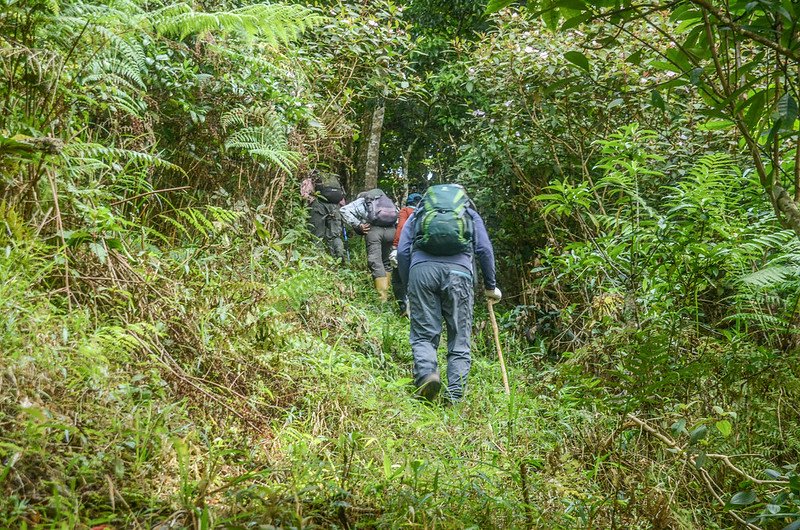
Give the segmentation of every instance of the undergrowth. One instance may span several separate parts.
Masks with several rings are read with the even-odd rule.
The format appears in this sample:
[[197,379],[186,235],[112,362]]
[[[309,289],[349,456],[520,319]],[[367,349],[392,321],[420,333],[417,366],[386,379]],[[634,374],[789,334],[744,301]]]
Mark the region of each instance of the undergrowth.
[[[378,307],[362,271],[336,270],[328,260],[288,245],[272,245],[270,259],[215,260],[211,252],[184,268],[181,251],[157,257],[159,273],[142,281],[146,285],[109,287],[104,303],[68,306],[63,293],[49,284],[52,250],[39,243],[9,243],[0,257],[3,321],[0,347],[3,369],[0,396],[1,526],[6,527],[155,527],[250,527],[268,523],[280,527],[381,526],[464,527],[520,526],[544,519],[568,526],[575,515],[564,507],[593,495],[591,482],[573,474],[579,463],[561,449],[587,414],[568,407],[554,409],[511,370],[512,379],[519,382],[511,401],[503,395],[489,341],[479,335],[468,401],[459,407],[428,406],[412,398],[406,322],[387,308]],[[135,266],[144,278],[156,257]]]

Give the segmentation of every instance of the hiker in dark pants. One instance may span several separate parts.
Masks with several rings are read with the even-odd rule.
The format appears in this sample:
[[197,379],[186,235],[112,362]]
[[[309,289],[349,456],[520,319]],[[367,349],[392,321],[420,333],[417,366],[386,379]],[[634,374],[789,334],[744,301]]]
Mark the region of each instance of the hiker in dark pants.
[[374,281],[381,302],[387,301],[392,269],[389,259],[391,251],[397,217],[397,210],[391,199],[381,190],[376,188],[359,194],[357,199],[341,208],[342,217],[357,233],[365,236],[368,265]]
[[307,201],[309,212],[309,220],[308,227],[310,232],[319,239],[331,255],[344,261],[346,253],[343,240],[343,224],[339,208],[344,205],[344,191],[340,184],[336,175],[314,171],[301,184],[301,196]]
[[482,219],[474,209],[463,188],[457,185],[442,185],[431,187],[401,233],[398,249],[398,271],[407,289],[410,311],[410,340],[414,362],[413,375],[418,395],[430,400],[436,396],[441,386],[437,357],[437,352],[444,319],[447,331],[447,397],[452,403],[463,399],[471,363],[470,342],[473,317],[474,283],[473,256],[477,257],[482,272],[486,296],[499,301],[502,295],[496,285],[493,249]]

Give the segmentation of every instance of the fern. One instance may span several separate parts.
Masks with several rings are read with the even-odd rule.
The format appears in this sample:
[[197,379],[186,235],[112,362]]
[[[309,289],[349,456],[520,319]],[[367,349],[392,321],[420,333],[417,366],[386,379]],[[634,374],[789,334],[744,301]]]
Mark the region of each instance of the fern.
[[785,285],[788,281],[800,278],[800,266],[796,265],[778,265],[765,268],[739,278],[739,282],[747,286],[753,287],[757,289],[773,289]]
[[243,150],[255,158],[264,160],[290,173],[295,169],[301,157],[299,153],[289,149],[284,126],[272,109],[264,107],[257,107],[253,109],[237,108],[223,115],[221,121],[224,128],[229,129],[235,126],[242,127],[229,135],[225,143],[226,149]]
[[[63,31],[68,34],[69,40],[83,33],[85,39],[99,40],[103,46],[93,61],[92,68],[96,70],[103,60],[116,59],[112,61],[116,66],[115,72],[122,77],[134,81],[141,89],[145,86],[142,77],[146,70],[146,55],[140,42],[120,35],[121,32],[129,31],[126,22],[131,17],[124,13],[111,11],[105,6],[91,6],[84,4],[76,4],[73,9],[74,14],[58,17],[55,22],[60,25]],[[107,24],[102,23],[103,20],[107,20]]]
[[267,4],[256,4],[232,10],[213,13],[198,12],[187,4],[182,3],[148,14],[147,19],[159,34],[177,37],[182,40],[189,36],[213,32],[236,34],[247,39],[258,37],[265,42],[272,45],[286,44],[294,40],[306,30],[320,23],[324,19],[311,9],[299,5]]
[[[241,213],[210,205],[205,207],[205,212],[197,208],[189,207],[175,210],[176,217],[171,217],[163,213],[158,217],[176,229],[181,234],[191,241],[194,233],[206,238],[232,225],[240,217]],[[161,239],[166,239],[162,233],[155,234]]]
[[104,146],[99,144],[75,142],[64,146],[63,154],[67,156],[68,160],[74,157],[80,157],[84,159],[105,160],[116,160],[121,159],[141,165],[155,167],[172,170],[185,174],[182,168],[159,157],[149,154],[126,149]]

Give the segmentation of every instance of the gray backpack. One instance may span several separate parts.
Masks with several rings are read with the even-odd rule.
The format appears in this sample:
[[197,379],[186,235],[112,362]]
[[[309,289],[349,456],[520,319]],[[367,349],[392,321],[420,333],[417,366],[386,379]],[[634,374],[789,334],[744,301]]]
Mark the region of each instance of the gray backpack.
[[386,227],[390,227],[395,225],[397,220],[397,210],[392,200],[380,189],[370,190],[364,197],[367,211],[367,222],[371,225]]

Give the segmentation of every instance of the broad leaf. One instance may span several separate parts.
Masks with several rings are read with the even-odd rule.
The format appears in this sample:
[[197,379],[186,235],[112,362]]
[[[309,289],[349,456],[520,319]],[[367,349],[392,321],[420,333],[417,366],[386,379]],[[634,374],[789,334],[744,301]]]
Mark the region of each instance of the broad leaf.
[[757,496],[754,491],[749,490],[741,491],[733,495],[728,504],[740,506],[752,504],[757,500]]
[[589,61],[585,55],[579,52],[575,51],[570,51],[563,54],[567,60],[588,72],[590,71]]
[[490,0],[487,6],[485,13],[488,14],[494,13],[501,10],[506,7],[512,4],[515,0]]
[[729,437],[732,432],[732,428],[731,423],[727,420],[720,420],[715,423],[716,427],[724,437]]

